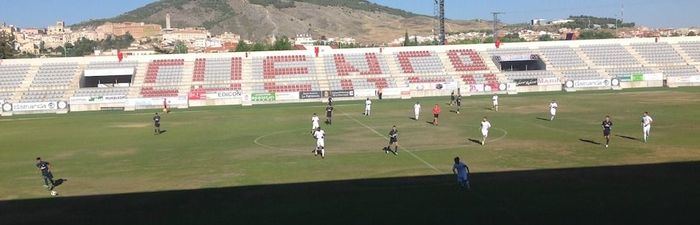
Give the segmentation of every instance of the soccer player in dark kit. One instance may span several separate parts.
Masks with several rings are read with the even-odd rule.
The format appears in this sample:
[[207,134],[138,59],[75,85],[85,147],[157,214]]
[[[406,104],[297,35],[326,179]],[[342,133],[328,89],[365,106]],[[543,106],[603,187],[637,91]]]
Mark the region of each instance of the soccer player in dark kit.
[[[384,152],[388,154],[389,151],[396,155],[398,154],[398,131],[396,126],[394,125],[390,131],[389,134],[389,145],[383,149],[386,151]],[[394,146],[394,150],[391,149],[392,145]]]
[[610,140],[611,130],[611,126],[612,128],[613,124],[610,118],[610,116],[606,116],[604,121],[602,123],[603,133],[606,140],[606,142],[605,147],[608,148]]
[[153,116],[154,128],[154,135],[157,135],[161,133],[160,126],[161,118],[159,114],[157,113],[156,112],[154,118]]
[[326,124],[331,125],[332,125],[332,116],[334,108],[329,102],[325,110],[326,110]]
[[462,96],[460,95],[458,95],[455,101],[457,107],[456,108],[456,114],[460,114],[461,103],[462,101]]
[[37,157],[36,160],[37,161],[36,166],[40,171],[41,172],[44,183],[44,187],[48,189],[51,193],[51,195],[57,195],[57,194],[54,190],[56,184],[53,179],[53,175],[51,171],[50,170],[50,163],[42,160],[40,157]]

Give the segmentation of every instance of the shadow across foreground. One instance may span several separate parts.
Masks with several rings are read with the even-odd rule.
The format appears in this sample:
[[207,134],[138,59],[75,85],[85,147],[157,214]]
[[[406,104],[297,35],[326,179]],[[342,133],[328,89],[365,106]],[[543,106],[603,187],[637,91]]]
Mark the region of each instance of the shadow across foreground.
[[0,201],[0,220],[4,225],[25,224],[247,224],[504,224],[697,224],[696,210],[700,208],[700,162],[658,164],[480,173],[472,174],[472,191],[459,190],[452,175],[443,175],[266,185],[89,196]]

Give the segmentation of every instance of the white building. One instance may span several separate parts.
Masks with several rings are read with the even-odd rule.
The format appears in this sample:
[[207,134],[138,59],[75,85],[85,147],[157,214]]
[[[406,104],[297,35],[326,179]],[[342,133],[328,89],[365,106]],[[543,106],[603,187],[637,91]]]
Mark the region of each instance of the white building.
[[294,40],[294,45],[312,46],[314,45],[316,41],[308,34],[298,34]]

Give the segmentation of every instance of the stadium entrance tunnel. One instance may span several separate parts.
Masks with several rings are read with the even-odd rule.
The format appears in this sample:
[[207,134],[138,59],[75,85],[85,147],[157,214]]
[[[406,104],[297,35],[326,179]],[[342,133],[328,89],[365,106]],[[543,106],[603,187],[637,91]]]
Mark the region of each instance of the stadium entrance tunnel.
[[454,176],[450,174],[441,175],[280,184],[103,195],[0,201],[0,218],[3,225],[28,224],[259,224],[484,224],[696,224],[695,212],[700,206],[700,180],[696,177],[700,168],[700,162],[678,162],[672,163],[561,169],[476,173],[470,175],[472,190],[459,189]]
[[498,67],[502,71],[518,71],[541,70],[546,70],[546,65],[538,55],[533,54],[531,55],[515,55],[493,56],[494,62]]

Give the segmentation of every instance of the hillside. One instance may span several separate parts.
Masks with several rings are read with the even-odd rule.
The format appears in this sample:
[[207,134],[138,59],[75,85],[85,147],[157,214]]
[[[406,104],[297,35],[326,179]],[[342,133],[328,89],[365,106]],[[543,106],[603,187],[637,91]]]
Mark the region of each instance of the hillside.
[[[106,22],[122,22],[126,21],[154,23],[165,25],[165,14],[170,12],[173,27],[182,27],[199,26],[208,28],[214,35],[228,31],[240,34],[244,39],[261,40],[274,35],[282,35],[293,36],[300,33],[310,33],[315,36],[325,35],[329,37],[342,36],[353,37],[362,43],[384,43],[402,36],[406,30],[413,34],[431,34],[435,22],[433,18],[379,5],[363,0],[161,0],[112,18],[88,21],[73,25],[75,27],[92,27],[100,25]],[[449,20],[446,25],[448,32],[454,32],[489,28],[489,24],[485,22]]]

